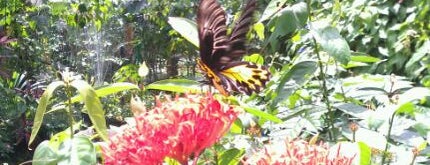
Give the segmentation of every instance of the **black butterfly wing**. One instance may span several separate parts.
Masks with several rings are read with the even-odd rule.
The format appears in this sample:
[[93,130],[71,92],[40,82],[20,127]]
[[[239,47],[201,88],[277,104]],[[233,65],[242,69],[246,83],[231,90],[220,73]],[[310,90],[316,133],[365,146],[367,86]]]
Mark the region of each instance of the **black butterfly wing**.
[[207,65],[212,69],[216,69],[217,65],[218,57],[222,54],[227,54],[226,50],[228,49],[228,42],[229,40],[226,35],[227,30],[226,27],[226,20],[224,11],[216,0],[201,0],[199,5],[197,19],[198,30],[199,36],[200,56],[203,63]]
[[227,49],[228,47],[228,49],[226,54],[214,54],[215,58],[219,60],[220,65],[225,65],[233,61],[237,61],[241,59],[244,54],[246,54],[246,36],[250,28],[251,24],[253,20],[253,14],[256,8],[256,1],[254,0],[249,0],[245,7],[243,9],[239,18],[235,23],[234,27],[231,34],[229,38]]
[[201,0],[199,6],[197,20],[200,44],[200,53],[201,59],[213,69],[220,69],[232,61],[238,61],[246,52],[246,35],[252,22],[254,11],[256,7],[256,0],[250,0],[243,9],[240,17],[235,24],[235,25],[229,38],[227,35],[227,31],[225,13],[224,11],[216,0]]
[[200,54],[201,60],[198,61],[198,65],[205,73],[210,82],[222,95],[228,95],[232,91],[244,93],[249,95],[253,92],[258,92],[264,87],[270,76],[270,72],[263,66],[260,66],[252,63],[240,61],[240,59],[246,52],[246,35],[251,24],[256,4],[255,0],[250,0],[244,8],[240,17],[236,23],[229,38],[227,36],[225,12],[221,7],[216,0],[201,0],[199,6],[197,18],[200,44]]

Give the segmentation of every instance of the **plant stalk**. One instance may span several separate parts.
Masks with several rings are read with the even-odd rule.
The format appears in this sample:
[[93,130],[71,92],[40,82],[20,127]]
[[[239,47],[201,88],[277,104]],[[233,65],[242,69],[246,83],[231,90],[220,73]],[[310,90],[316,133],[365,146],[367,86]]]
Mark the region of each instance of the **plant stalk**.
[[386,145],[384,150],[382,159],[381,164],[382,165],[384,165],[387,155],[388,151],[390,137],[393,124],[394,120],[394,119],[396,112],[394,112],[389,120],[389,127],[388,132],[386,136]]
[[65,85],[66,83],[66,94],[68,98],[68,102],[67,107],[68,117],[70,125],[70,138],[73,138],[74,134],[73,123],[74,125],[73,115],[71,105],[72,107],[72,101],[71,99],[72,97],[70,85],[70,82],[66,82]]
[[325,103],[326,107],[328,110],[328,116],[327,114],[329,129],[329,136],[330,140],[332,140],[336,141],[333,134],[334,124],[334,119],[333,115],[332,106],[330,103],[328,95],[329,95],[326,82],[326,76],[325,76],[323,63],[321,57],[319,53],[319,48],[317,44],[316,40],[313,36],[313,42],[315,46],[315,53],[317,54],[318,62],[322,84],[323,96],[323,100]]

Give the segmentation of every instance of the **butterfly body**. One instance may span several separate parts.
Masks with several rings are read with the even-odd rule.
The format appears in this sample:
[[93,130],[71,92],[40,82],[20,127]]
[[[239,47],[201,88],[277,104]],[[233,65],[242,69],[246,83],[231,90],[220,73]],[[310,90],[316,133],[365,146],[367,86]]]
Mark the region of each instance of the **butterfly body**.
[[198,61],[198,66],[205,74],[210,83],[222,94],[227,96],[232,92],[238,92],[248,94],[248,95],[254,92],[258,92],[264,87],[270,76],[270,72],[263,66],[248,62],[239,61],[246,52],[246,48],[245,44],[246,40],[246,35],[251,24],[253,13],[256,7],[256,3],[255,0],[250,0],[244,8],[241,16],[236,23],[230,35],[227,37],[227,30],[225,12],[221,7],[216,0],[201,0],[199,6],[197,18],[200,46],[200,58]]

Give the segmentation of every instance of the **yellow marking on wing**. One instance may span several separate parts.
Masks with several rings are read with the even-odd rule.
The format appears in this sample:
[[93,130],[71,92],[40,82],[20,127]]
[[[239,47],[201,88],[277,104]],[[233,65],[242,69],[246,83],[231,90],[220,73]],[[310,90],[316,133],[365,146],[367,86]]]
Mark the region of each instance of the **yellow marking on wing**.
[[205,64],[199,59],[197,62],[197,63],[199,67],[206,75],[210,80],[214,86],[222,95],[226,96],[230,95],[229,94],[225,89],[223,86],[221,79]]
[[236,82],[238,86],[244,86],[245,83],[250,89],[254,91],[258,91],[261,87],[265,86],[265,84],[268,80],[270,75],[268,71],[262,67],[258,65],[251,63],[245,63],[240,65],[238,65],[224,70],[220,73],[224,76],[235,81]]

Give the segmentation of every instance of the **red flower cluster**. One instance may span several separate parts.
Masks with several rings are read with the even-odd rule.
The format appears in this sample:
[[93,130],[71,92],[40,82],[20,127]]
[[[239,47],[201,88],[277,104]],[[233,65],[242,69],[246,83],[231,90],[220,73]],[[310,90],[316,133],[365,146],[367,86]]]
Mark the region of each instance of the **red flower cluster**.
[[238,112],[230,106],[217,101],[211,94],[205,96],[195,95],[189,95],[185,97],[178,97],[173,100],[169,100],[162,102],[158,100],[156,105],[151,111],[142,112],[135,117],[136,125],[129,125],[120,132],[110,137],[110,141],[107,147],[103,147],[104,160],[105,164],[161,164],[166,156],[175,159],[182,164],[187,164],[189,157],[194,156],[196,161],[200,153],[206,148],[212,145],[228,131],[231,125],[237,117]]
[[349,156],[341,155],[340,152],[341,145],[337,146],[336,150],[330,150],[327,144],[316,145],[310,144],[303,140],[299,140],[291,141],[285,140],[285,146],[273,145],[267,146],[262,150],[255,153],[243,162],[244,165],[309,165],[351,165],[353,162],[355,156]]

